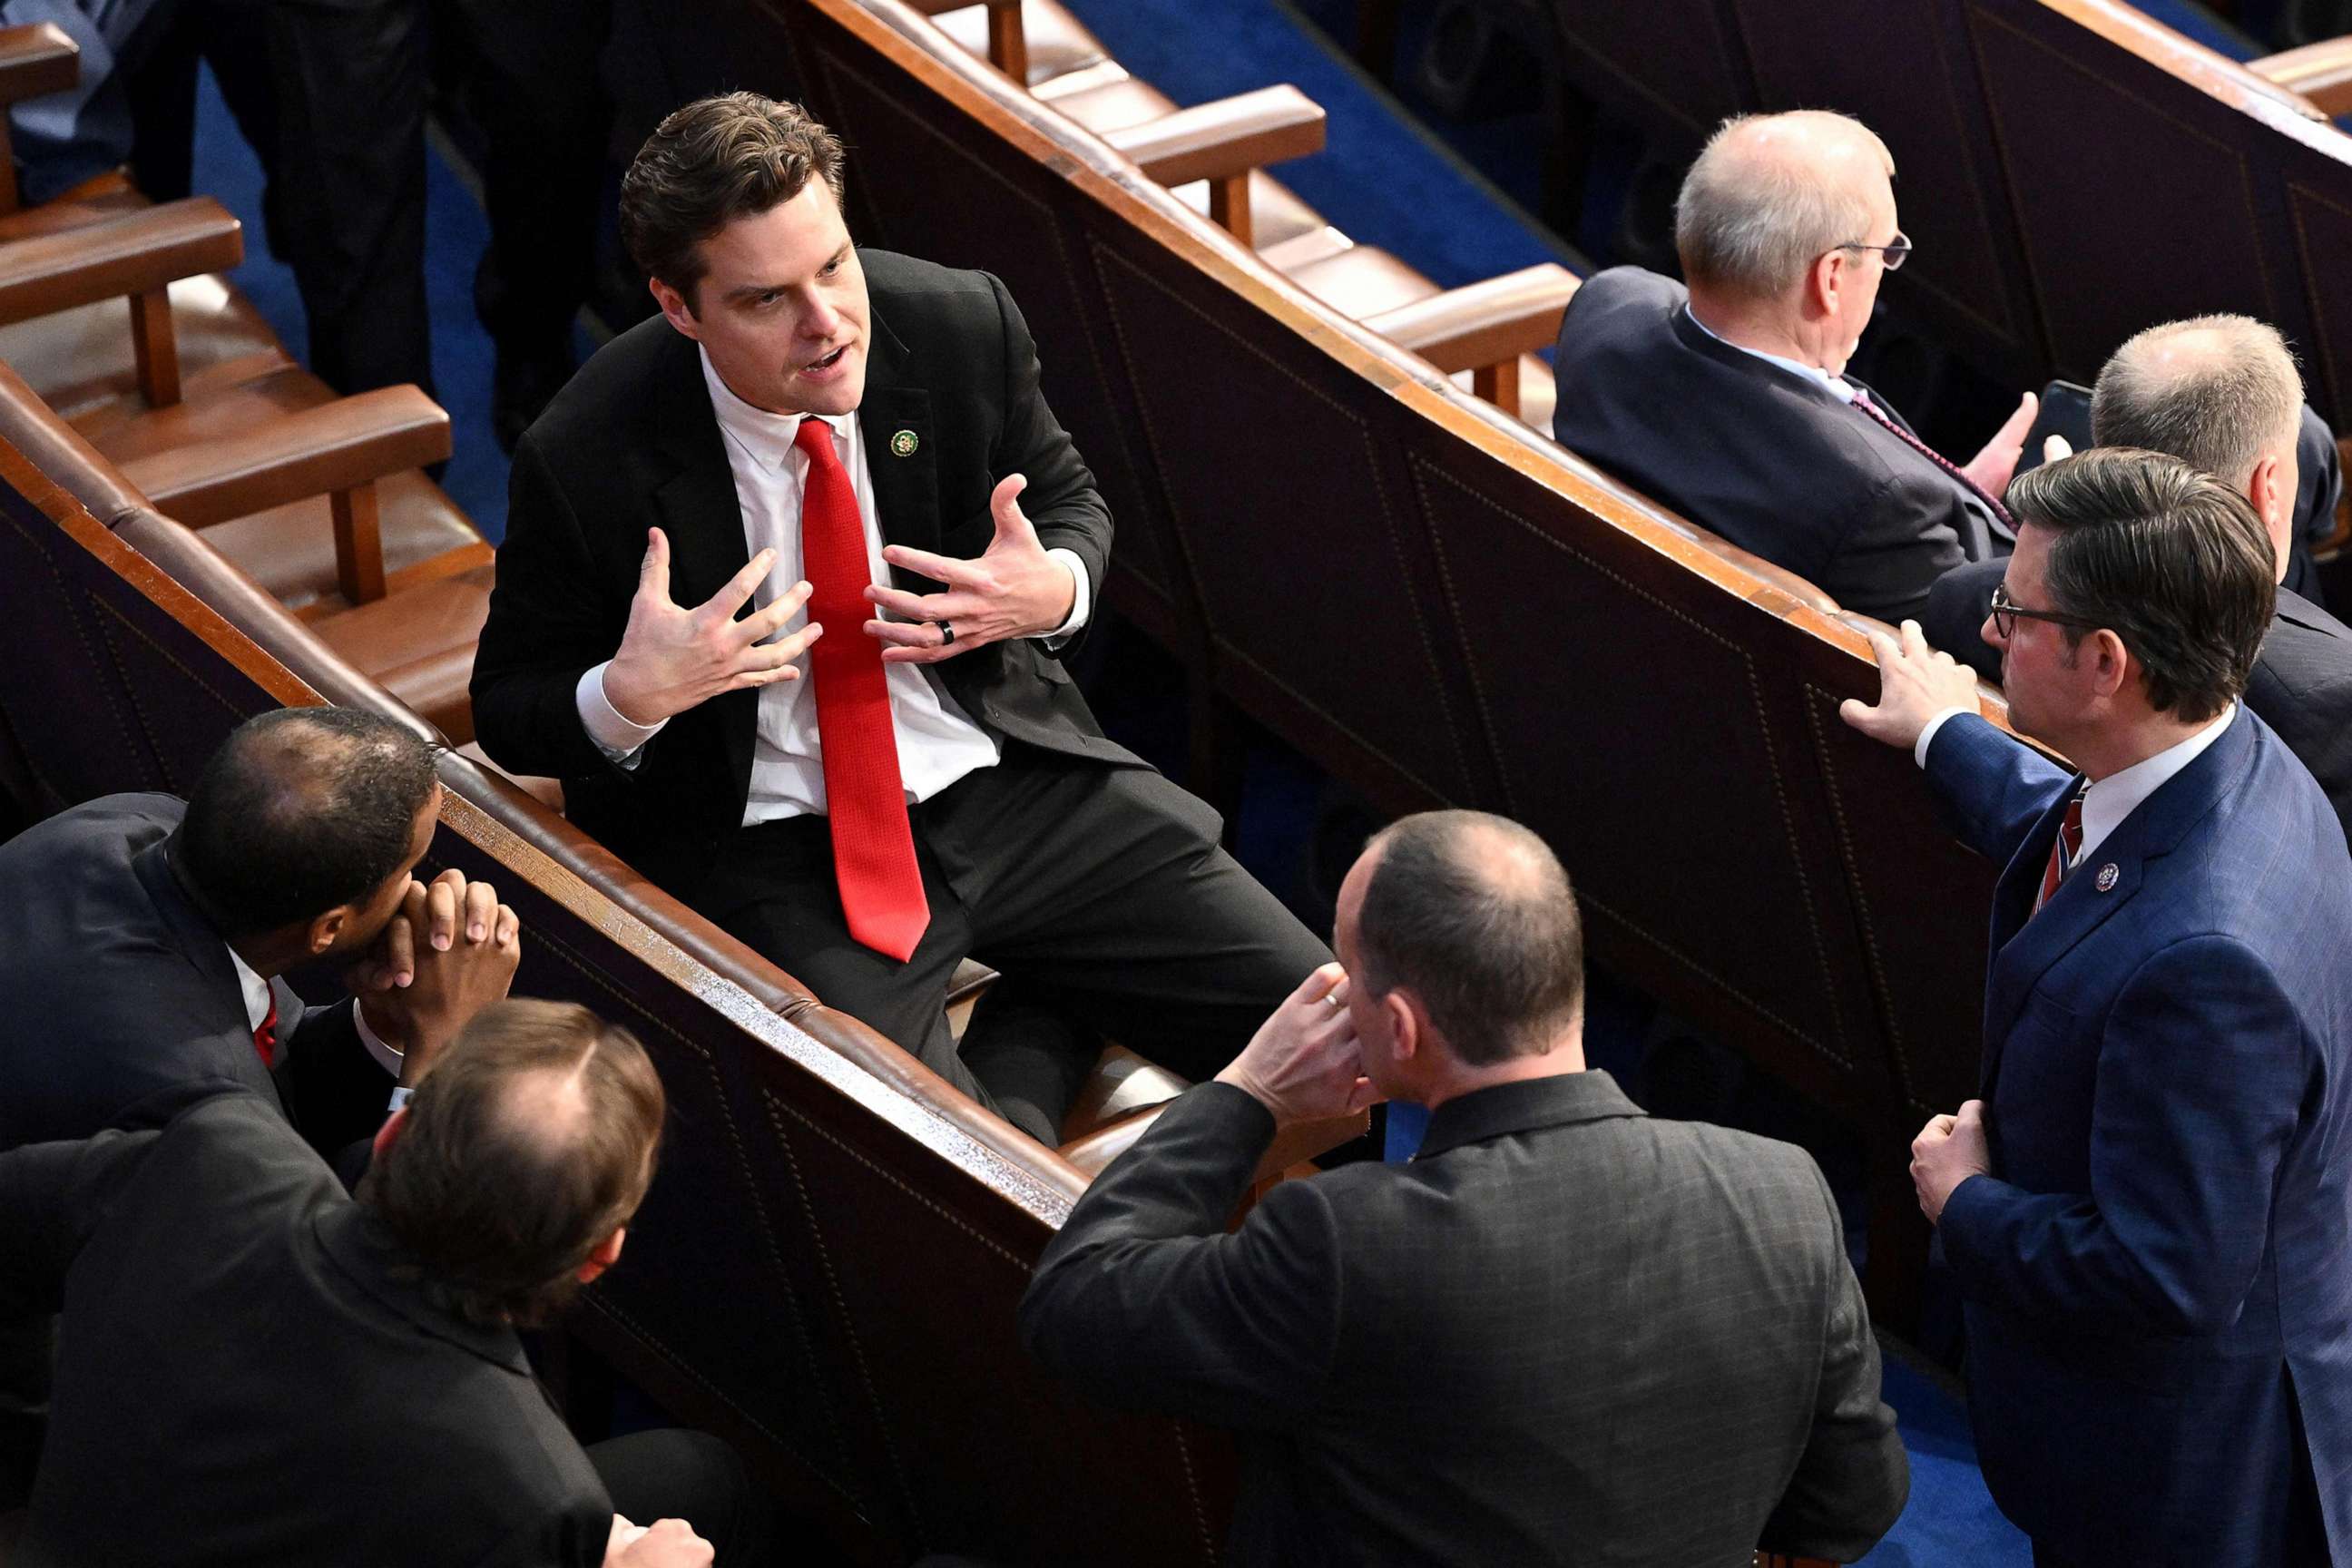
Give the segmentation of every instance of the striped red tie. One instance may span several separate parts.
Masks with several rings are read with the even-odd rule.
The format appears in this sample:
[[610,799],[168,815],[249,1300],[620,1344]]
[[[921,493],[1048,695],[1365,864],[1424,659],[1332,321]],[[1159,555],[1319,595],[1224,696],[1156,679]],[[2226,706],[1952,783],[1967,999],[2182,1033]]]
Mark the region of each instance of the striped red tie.
[[278,1015],[275,993],[272,987],[268,1011],[264,1020],[253,1032],[255,1049],[266,1069],[274,1069],[278,1044],[277,1032]]
[[809,461],[801,512],[803,572],[813,589],[808,616],[828,631],[809,651],[836,878],[848,932],[860,943],[905,963],[929,925],[929,910],[910,832],[880,644],[861,628],[876,613],[863,596],[872,579],[864,528],[849,476],[835,450],[832,429],[824,420],[811,416],[801,422],[794,442]]
[[2051,854],[2033,911],[2038,913],[2058,889],[2067,870],[2081,852],[2083,834],[2082,820],[2084,793],[2079,788],[2069,799],[2060,831],[2053,841]]

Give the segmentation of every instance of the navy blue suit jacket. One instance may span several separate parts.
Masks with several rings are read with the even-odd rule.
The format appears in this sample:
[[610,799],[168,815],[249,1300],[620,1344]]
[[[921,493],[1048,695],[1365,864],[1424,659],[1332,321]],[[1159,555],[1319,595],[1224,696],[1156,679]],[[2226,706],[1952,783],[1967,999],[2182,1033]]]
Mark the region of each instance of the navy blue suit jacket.
[[1937,1226],[1966,1300],[1971,1408],[1986,1483],[2006,1513],[2040,1542],[2077,1561],[2215,1564],[2286,1563],[2290,1486],[2314,1475],[2336,1560],[2352,1563],[2352,976],[2343,961],[2352,921],[2352,857],[2327,799],[2272,729],[2242,708],[2221,736],[2091,850],[2038,916],[2032,906],[2074,777],[1976,717],[1954,719],[1933,740],[1926,772],[1966,841],[2006,868],[1994,894],[1981,1096],[1987,1100],[1994,1170],[1955,1189]]

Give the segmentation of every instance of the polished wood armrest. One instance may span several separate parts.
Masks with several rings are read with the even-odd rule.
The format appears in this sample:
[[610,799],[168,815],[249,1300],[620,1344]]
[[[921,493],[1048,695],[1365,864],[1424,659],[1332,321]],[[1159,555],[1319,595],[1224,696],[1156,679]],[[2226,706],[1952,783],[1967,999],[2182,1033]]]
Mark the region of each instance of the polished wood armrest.
[[52,23],[42,22],[0,28],[0,103],[8,103],[71,89],[79,80],[78,47],[69,36]]
[[1364,327],[1422,355],[1445,374],[1472,371],[1475,394],[1516,416],[1518,411],[1518,363],[1520,355],[1536,353],[1556,342],[1564,310],[1581,280],[1557,263],[1543,263],[1400,306],[1363,321]]
[[383,597],[385,587],[374,480],[447,458],[453,447],[448,415],[411,384],[374,390],[290,414],[227,438],[175,448],[122,464],[122,474],[162,510],[187,526],[199,529],[320,494],[330,496],[340,588],[354,605]]
[[85,226],[16,240],[0,247],[0,325],[12,323],[121,296],[129,301],[139,384],[147,401],[157,407],[178,402],[180,395],[178,363],[167,289],[173,280],[234,268],[242,259],[241,225],[234,216],[211,198],[199,197],[164,204]]
[[[1253,1181],[1254,1192],[1281,1178],[1294,1168],[1362,1136],[1369,1125],[1369,1112],[1360,1110],[1340,1116],[1281,1126],[1259,1163]],[[1091,1179],[1136,1142],[1166,1107],[1164,1102],[1146,1107],[1061,1146],[1059,1153]]]
[[1247,186],[1251,173],[1267,164],[1318,153],[1326,143],[1326,117],[1324,110],[1293,86],[1279,85],[1185,109],[1138,126],[1106,133],[1102,140],[1138,164],[1147,177],[1164,186],[1210,181],[1211,217],[1245,245],[1252,243]]
[[2248,68],[2267,81],[2304,96],[2329,118],[2352,114],[2352,34],[2307,45],[2247,62]]
[[929,16],[984,3],[988,9],[988,58],[992,65],[1017,85],[1026,88],[1028,69],[1026,37],[1022,14],[1022,0],[908,0],[912,8]]

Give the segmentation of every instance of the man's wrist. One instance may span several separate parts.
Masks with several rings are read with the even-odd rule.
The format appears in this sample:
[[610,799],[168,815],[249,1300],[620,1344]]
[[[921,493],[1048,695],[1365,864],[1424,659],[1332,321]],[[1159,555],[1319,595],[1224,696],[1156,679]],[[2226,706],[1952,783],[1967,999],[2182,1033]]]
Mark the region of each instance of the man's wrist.
[[1954,717],[1979,711],[1975,707],[1955,705],[1940,709],[1927,721],[1912,748],[1915,763],[1924,769],[1933,740],[1947,722]]
[[657,711],[659,705],[650,692],[640,690],[629,668],[617,657],[602,667],[599,678],[601,691],[614,716],[634,730],[649,733],[659,729],[672,714]]

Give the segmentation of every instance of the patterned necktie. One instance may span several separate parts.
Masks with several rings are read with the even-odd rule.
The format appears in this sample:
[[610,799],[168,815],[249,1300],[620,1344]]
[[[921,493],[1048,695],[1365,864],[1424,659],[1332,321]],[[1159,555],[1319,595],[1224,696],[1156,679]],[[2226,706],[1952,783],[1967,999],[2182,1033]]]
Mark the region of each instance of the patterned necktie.
[[2079,787],[2069,799],[2060,831],[2054,839],[2033,912],[2038,913],[2058,889],[2069,868],[2081,852],[2083,836],[2082,816],[2085,790]]
[[809,461],[802,508],[803,565],[812,590],[809,616],[827,629],[808,654],[817,710],[819,740],[837,884],[849,935],[862,944],[905,963],[927,928],[930,917],[911,837],[879,641],[863,632],[863,623],[877,613],[863,597],[872,579],[865,532],[849,476],[835,450],[832,429],[823,418],[804,417],[794,442]]
[[1867,392],[1856,386],[1852,405],[1916,451],[1926,457],[1985,503],[2000,524],[2013,531],[2014,522],[2002,502],[1981,489],[1957,467],[1924,443],[1886,413],[1877,408]]
[[278,1006],[273,987],[270,993],[268,1007],[265,1019],[253,1032],[255,1049],[266,1070],[274,1069],[278,1045],[277,1029],[278,1019]]

